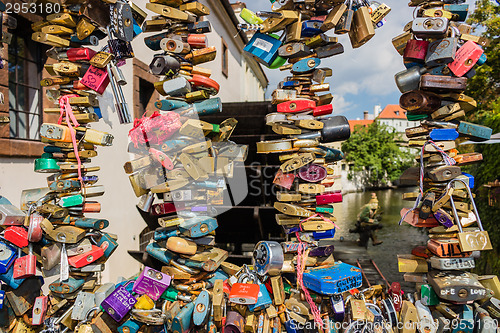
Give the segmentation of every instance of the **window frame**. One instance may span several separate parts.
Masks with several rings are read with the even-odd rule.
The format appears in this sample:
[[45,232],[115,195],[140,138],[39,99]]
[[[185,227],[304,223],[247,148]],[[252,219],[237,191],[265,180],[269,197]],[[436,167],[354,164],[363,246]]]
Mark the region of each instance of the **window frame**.
[[[12,139],[26,141],[40,141],[39,130],[43,122],[43,89],[39,84],[43,77],[43,64],[44,62],[42,45],[31,40],[31,36],[23,26],[30,23],[29,20],[21,16],[16,16],[19,22],[17,29],[10,31],[13,35],[12,42],[8,48],[8,86],[9,100],[8,109],[10,118],[9,133],[9,138]],[[36,48],[32,55],[35,57],[31,60],[25,52],[24,56],[19,54],[19,47],[18,43],[19,39],[24,40],[24,46],[26,50]],[[29,76],[37,75],[33,85],[28,82],[21,82],[20,75]],[[24,137],[20,137],[20,124],[22,123],[21,116],[25,122]],[[35,124],[31,124],[31,117],[37,117],[39,121]],[[10,96],[12,92],[15,99],[15,106],[11,107],[12,102]],[[34,137],[32,134],[32,125],[37,127]],[[34,101],[36,103],[34,112],[30,109]],[[37,102],[29,97],[37,94]],[[36,73],[32,73],[31,69],[36,68]],[[12,124],[15,124],[15,131],[12,130]],[[23,73],[20,73],[20,67],[22,63],[22,69]],[[10,72],[13,67],[14,73]],[[12,113],[16,114],[14,119]],[[21,95],[24,100],[21,102]],[[14,87],[14,93],[11,87]]]
[[221,51],[222,49],[221,56],[221,71],[223,75],[224,75],[227,79],[229,75],[228,70],[229,72],[229,55],[228,48],[227,44],[223,38],[221,36],[221,46],[222,44]]

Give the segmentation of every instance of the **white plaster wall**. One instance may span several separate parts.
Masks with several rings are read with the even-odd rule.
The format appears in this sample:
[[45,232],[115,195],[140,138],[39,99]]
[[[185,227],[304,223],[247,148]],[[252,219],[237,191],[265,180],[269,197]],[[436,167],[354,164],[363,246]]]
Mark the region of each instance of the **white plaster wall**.
[[[110,88],[100,100],[100,104],[103,114],[103,119],[98,123],[93,123],[92,128],[109,132],[114,136],[113,147],[98,147],[98,156],[92,160],[91,165],[98,165],[102,168],[97,174],[100,179],[98,184],[106,186],[106,193],[97,200],[102,204],[102,212],[97,216],[110,220],[110,226],[104,231],[117,234],[119,247],[106,264],[106,269],[102,276],[103,281],[115,281],[118,276],[128,277],[138,272],[140,265],[128,254],[126,250],[139,250],[139,233],[146,227],[135,206],[138,201],[134,194],[128,178],[123,169],[123,164],[131,158],[127,152],[128,140],[128,131],[132,128],[132,124],[120,124],[115,109],[111,107],[114,103]],[[218,51],[217,58],[212,62],[200,66],[212,69],[213,77],[221,86],[219,97],[225,102],[260,101],[264,100],[264,89],[251,69],[247,69],[246,61],[237,47],[233,32],[229,32],[216,12],[212,10],[213,15],[209,17],[212,26],[213,32],[209,34],[209,46],[216,46]],[[46,175],[33,172],[33,159],[21,159],[0,158],[0,194],[6,197],[18,206],[22,189],[41,187],[46,186]],[[154,53],[144,45],[143,36],[138,36],[133,43],[135,57],[149,65]],[[132,61],[130,60],[122,69],[128,84],[122,88],[129,105],[133,107],[133,80]],[[229,78],[223,76],[221,70],[221,35],[229,47]],[[133,1],[140,7],[145,9],[146,0]],[[146,10],[151,18],[152,13]]]

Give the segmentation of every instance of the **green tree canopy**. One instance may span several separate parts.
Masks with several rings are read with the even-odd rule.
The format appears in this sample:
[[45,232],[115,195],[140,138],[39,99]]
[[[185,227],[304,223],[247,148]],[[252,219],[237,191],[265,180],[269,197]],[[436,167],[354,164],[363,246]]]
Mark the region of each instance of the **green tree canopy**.
[[[476,99],[478,103],[478,110],[468,115],[468,120],[492,128],[494,134],[500,132],[500,20],[500,6],[495,1],[485,0],[477,0],[475,12],[470,15],[469,23],[473,25],[477,31],[483,31],[482,35],[490,40],[490,44],[484,48],[487,58],[487,62],[481,66],[476,66],[476,75],[468,80],[468,87],[466,94]],[[500,177],[500,144],[481,144],[475,146],[473,150],[483,154],[483,162],[472,166],[468,171],[475,176],[475,192],[480,195],[475,199],[483,225],[488,232],[495,250],[483,252],[481,258],[476,265],[479,273],[500,274],[500,261],[499,257],[500,241],[500,209],[488,206],[488,201],[484,196],[486,191],[479,191],[481,186]]]
[[342,149],[346,156],[346,160],[350,165],[349,177],[352,178],[353,173],[368,170],[366,182],[372,185],[377,186],[385,183],[389,180],[394,181],[398,179],[403,171],[411,165],[412,154],[402,149],[397,142],[398,134],[391,128],[376,121],[367,127],[357,127],[349,139],[342,144]]

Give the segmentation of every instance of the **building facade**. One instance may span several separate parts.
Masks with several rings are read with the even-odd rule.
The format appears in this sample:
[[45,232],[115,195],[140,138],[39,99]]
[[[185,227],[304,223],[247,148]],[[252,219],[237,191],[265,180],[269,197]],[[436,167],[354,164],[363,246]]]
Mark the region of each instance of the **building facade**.
[[[9,60],[9,64],[0,70],[0,194],[18,205],[22,189],[46,187],[46,175],[33,172],[34,159],[41,155],[44,145],[39,140],[38,129],[43,122],[57,122],[57,117],[44,114],[43,108],[57,107],[46,98],[46,88],[40,88],[40,80],[50,75],[42,68],[46,60],[45,52],[48,48],[31,41],[31,23],[41,20],[39,16],[28,14],[15,15],[19,26],[13,31],[13,43],[0,49],[1,57]],[[103,119],[98,123],[92,124],[92,128],[108,132],[114,136],[113,146],[99,150],[100,155],[92,159],[91,165],[100,166],[99,183],[105,186],[107,192],[97,200],[103,205],[99,217],[110,220],[110,226],[106,231],[117,235],[119,247],[107,263],[103,281],[111,281],[120,276],[129,277],[139,271],[139,264],[126,251],[139,248],[139,233],[144,229],[145,225],[135,206],[138,201],[134,194],[123,168],[124,163],[134,157],[127,152],[129,131],[133,124],[120,124],[114,105],[113,96],[109,88],[99,99]],[[212,70],[212,77],[222,86],[218,95],[223,102],[264,101],[268,80],[258,63],[242,52],[247,41],[246,36],[238,32],[236,16],[227,0],[201,0],[210,8],[211,14],[208,18],[212,26],[212,32],[207,34],[209,45],[217,47],[217,56],[215,60],[200,66]],[[133,43],[135,58],[130,60],[121,68],[128,83],[122,89],[135,119],[141,117],[145,112],[155,110],[153,104],[160,96],[155,90],[153,85],[158,79],[149,73],[149,65],[155,53],[145,46],[143,38],[154,33],[137,36]],[[148,19],[155,15],[144,8],[147,0],[133,1],[148,13]],[[11,123],[5,121],[8,116]]]

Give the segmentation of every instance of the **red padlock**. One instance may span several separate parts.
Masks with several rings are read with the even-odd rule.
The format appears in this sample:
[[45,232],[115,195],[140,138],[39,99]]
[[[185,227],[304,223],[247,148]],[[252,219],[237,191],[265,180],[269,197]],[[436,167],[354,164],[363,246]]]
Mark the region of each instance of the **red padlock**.
[[87,48],[70,48],[66,53],[67,56],[69,61],[73,62],[80,61],[89,61],[93,58],[96,53],[94,50]]
[[82,213],[100,213],[101,209],[101,204],[98,202],[84,202],[82,210]]
[[149,151],[150,155],[157,161],[166,169],[171,171],[174,167],[173,163],[169,157],[164,153],[154,148],[150,148]]
[[189,36],[188,34],[187,42],[191,47],[192,48],[206,48],[207,46],[207,36],[203,34],[190,34]]
[[257,302],[260,289],[259,284],[235,283],[232,286],[231,291],[229,295],[229,301],[238,304],[242,304],[246,305],[250,304],[254,304]]
[[457,76],[460,77],[466,74],[477,62],[484,52],[482,48],[473,41],[468,41],[456,52],[455,59],[452,63],[448,64],[448,68]]
[[13,275],[14,279],[22,279],[34,276],[36,275],[36,256],[32,252],[31,243],[29,249],[29,254],[25,256],[21,257],[21,251],[19,248],[19,254],[13,265]]
[[68,258],[68,262],[72,267],[79,268],[83,267],[97,260],[104,255],[104,251],[103,248],[93,245],[92,246],[92,250],[88,252]]
[[42,229],[41,228],[41,224],[44,218],[44,217],[36,213],[30,215],[30,218],[28,230],[28,241],[31,242],[38,242],[42,239],[43,233]]
[[330,193],[319,195],[316,196],[316,204],[319,205],[323,205],[327,204],[334,203],[342,202],[342,193],[340,192],[333,192],[335,193]]
[[404,60],[417,61],[425,61],[429,44],[429,41],[410,39],[412,40],[409,40],[406,47],[404,51],[403,58]]
[[293,113],[304,112],[313,110],[316,106],[316,102],[312,100],[307,100],[303,99],[305,100],[294,100],[281,103],[277,105],[277,110],[278,112],[287,113]]
[[42,325],[45,319],[45,315],[47,310],[48,300],[48,296],[40,296],[35,299],[35,301],[32,313],[32,325]]
[[16,246],[20,248],[26,247],[29,243],[28,238],[28,234],[27,230],[23,227],[17,226],[11,226],[6,229],[4,233],[4,238]]
[[110,81],[107,70],[98,68],[91,65],[83,77],[80,81],[82,84],[100,94],[103,94]]
[[220,88],[219,84],[214,80],[210,78],[201,75],[193,74],[191,79],[188,80],[192,87],[202,87],[210,89],[214,89],[218,94]]
[[390,292],[391,298],[396,312],[400,312],[402,305],[402,301],[403,301],[402,297],[402,293],[401,286],[399,282],[393,282],[391,285]]
[[319,116],[328,115],[332,113],[333,111],[333,105],[331,104],[326,104],[328,105],[324,105],[316,107],[313,110],[313,116],[317,117]]

